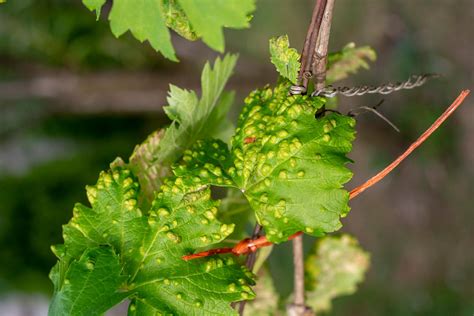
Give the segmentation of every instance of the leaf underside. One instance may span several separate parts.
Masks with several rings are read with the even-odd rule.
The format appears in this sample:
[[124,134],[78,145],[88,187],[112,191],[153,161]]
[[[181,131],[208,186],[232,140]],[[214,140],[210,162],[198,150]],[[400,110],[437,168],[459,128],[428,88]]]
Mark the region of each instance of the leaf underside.
[[300,69],[300,56],[296,49],[289,47],[289,43],[288,36],[284,35],[279,37],[270,39],[269,46],[270,50],[271,60],[282,77],[287,78],[291,83],[296,84],[297,80],[298,73]]
[[[108,19],[109,18],[112,32],[117,38],[129,30],[140,42],[148,41],[155,50],[160,52],[170,60],[177,61],[168,28],[172,29],[182,36],[189,40],[200,38],[210,47],[220,52],[224,51],[223,27],[238,29],[249,27],[249,16],[255,9],[255,0],[114,0]],[[106,0],[83,0],[84,5],[91,11],[96,11],[98,19]]]
[[190,178],[172,178],[165,181],[146,215],[136,206],[140,188],[133,174],[128,169],[115,165],[111,171],[101,173],[97,185],[86,188],[91,208],[79,204],[75,206],[73,219],[63,228],[64,245],[53,247],[59,261],[52,271],[51,277],[55,285],[55,292],[50,308],[50,315],[99,315],[125,298],[131,299],[129,315],[154,315],[158,313],[178,315],[234,315],[235,311],[230,306],[231,302],[252,298],[254,294],[249,286],[253,284],[252,275],[231,257],[219,258],[212,257],[191,261],[182,261],[182,256],[199,248],[208,247],[220,242],[233,232],[233,225],[226,225],[216,219],[218,203],[210,199],[210,190]]

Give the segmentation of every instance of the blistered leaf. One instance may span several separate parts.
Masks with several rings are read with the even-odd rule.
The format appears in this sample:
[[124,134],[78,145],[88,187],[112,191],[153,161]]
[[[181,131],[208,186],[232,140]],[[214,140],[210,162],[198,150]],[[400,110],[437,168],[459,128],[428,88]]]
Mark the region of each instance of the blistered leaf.
[[328,67],[326,80],[329,84],[346,78],[351,74],[357,73],[361,68],[368,69],[369,65],[368,61],[376,61],[376,53],[372,48],[368,46],[356,47],[354,43],[349,43],[339,52],[329,54],[328,59]]
[[362,250],[355,239],[347,235],[337,237],[325,237],[317,242],[311,255],[307,258],[305,263],[306,277],[305,279],[307,291],[307,303],[317,314],[331,309],[331,301],[338,296],[348,295],[353,294],[356,290],[357,284],[363,281],[365,273],[369,267],[370,261],[369,254]]
[[174,171],[177,175],[191,173],[205,184],[238,187],[245,196],[256,214],[258,222],[266,228],[267,237],[273,242],[285,241],[291,235],[301,230],[315,236],[341,228],[340,217],[346,215],[349,210],[348,202],[349,193],[341,187],[352,178],[352,172],[344,166],[349,160],[345,155],[351,151],[354,135],[355,120],[350,117],[334,113],[315,119],[315,112],[323,106],[325,99],[302,96],[288,96],[288,84],[282,84],[273,90],[269,88],[255,91],[247,98],[232,143],[230,153],[225,143],[214,141],[202,141],[185,153],[183,160]]
[[271,61],[275,66],[277,70],[281,76],[288,79],[291,83],[296,84],[297,80],[298,73],[300,69],[300,56],[296,49],[289,47],[289,43],[288,36],[287,35],[274,38],[270,39],[270,47]]
[[349,160],[345,155],[351,151],[354,135],[355,119],[335,113],[315,119],[315,113],[324,103],[324,99],[304,96],[287,96],[288,85],[281,85],[273,90],[269,88],[253,92],[246,100],[246,104],[239,119],[238,127],[232,142],[232,157],[236,168],[228,171],[235,182],[242,190],[255,211],[259,223],[266,227],[267,237],[272,241],[281,242],[299,230],[315,236],[341,228],[339,218],[349,211],[348,203],[349,194],[342,187],[352,176],[351,171],[344,166]]
[[[158,313],[184,315],[234,315],[235,311],[230,306],[231,302],[252,298],[253,293],[249,286],[253,284],[252,274],[230,257],[223,258],[213,257],[186,262],[181,257],[199,248],[208,247],[220,242],[233,231],[233,225],[224,224],[217,219],[218,202],[211,200],[209,189],[191,178],[175,178],[166,180],[149,210],[144,215],[137,205],[137,197],[141,191],[132,172],[116,163],[111,171],[102,173],[96,185],[88,187],[88,197],[91,207],[76,205],[73,218],[64,228],[64,245],[56,246],[53,250],[60,260],[51,275],[55,285],[56,294],[51,309],[60,311],[78,296],[78,292],[62,290],[70,286],[74,289],[81,289],[80,295],[91,300],[90,304],[78,304],[75,311],[80,315],[95,315],[88,313],[90,305],[101,307],[98,313],[126,297],[131,298],[130,315],[154,315]],[[80,281],[87,277],[83,268],[89,265],[92,250],[107,244],[114,252],[114,256],[104,257],[103,269],[95,269],[86,281]],[[91,282],[108,278],[109,274],[115,277],[117,283]],[[100,291],[105,292],[101,297],[95,294]],[[115,292],[121,294],[116,299]]]
[[[118,37],[129,31],[141,42],[148,41],[155,50],[160,52],[169,59],[177,61],[168,28],[175,30],[178,34],[189,40],[200,38],[212,48],[221,52],[224,50],[223,27],[238,29],[248,27],[250,14],[255,8],[255,0],[163,0],[159,1],[153,0],[114,0],[109,16],[110,23],[113,34]],[[82,0],[90,11],[96,11],[98,19],[102,8],[107,0]]]

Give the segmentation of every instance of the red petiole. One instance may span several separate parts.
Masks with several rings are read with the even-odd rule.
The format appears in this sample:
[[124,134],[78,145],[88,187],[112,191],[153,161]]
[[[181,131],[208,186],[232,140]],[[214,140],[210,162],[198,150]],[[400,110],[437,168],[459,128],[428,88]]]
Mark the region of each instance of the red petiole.
[[[451,115],[463,102],[470,92],[469,90],[464,90],[448,108],[416,141],[411,144],[405,152],[384,169],[361,185],[350,191],[349,200],[354,198],[381,180],[392,171],[408,156],[418,147]],[[217,254],[231,253],[237,256],[241,255],[245,255],[256,251],[260,248],[272,245],[272,242],[267,240],[266,236],[262,236],[255,239],[247,238],[241,241],[235,246],[232,248],[221,248],[213,249],[194,254],[186,255],[182,257],[185,261]],[[297,232],[289,237],[288,241],[304,233],[302,232]]]

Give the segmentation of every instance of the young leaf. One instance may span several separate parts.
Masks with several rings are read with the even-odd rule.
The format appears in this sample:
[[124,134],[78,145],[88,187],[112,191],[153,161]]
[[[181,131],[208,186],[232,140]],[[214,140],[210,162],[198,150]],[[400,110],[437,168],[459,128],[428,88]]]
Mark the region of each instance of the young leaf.
[[130,159],[129,167],[137,176],[142,188],[139,199],[140,206],[148,206],[161,185],[163,178],[170,175],[169,165],[182,155],[183,151],[193,144],[196,140],[211,135],[225,140],[229,139],[232,132],[232,125],[226,117],[229,109],[234,99],[234,92],[223,92],[224,87],[233,70],[237,59],[236,55],[228,55],[221,61],[218,57],[213,68],[206,64],[201,77],[203,95],[200,101],[195,91],[190,91],[171,85],[168,100],[169,105],[163,108],[173,122],[167,129],[157,131],[153,133],[141,144],[136,147]]
[[258,222],[266,228],[267,236],[271,242],[282,242],[295,232],[302,231],[317,236],[323,233],[338,230],[341,226],[339,218],[346,215],[349,210],[348,203],[349,193],[341,187],[352,177],[352,173],[344,166],[350,160],[345,156],[351,150],[354,137],[355,119],[340,114],[334,113],[315,119],[315,113],[324,103],[324,99],[304,96],[287,96],[288,84],[281,84],[273,90],[269,88],[255,91],[247,98],[232,143],[231,152],[224,143],[216,141],[202,141],[186,153],[180,166],[174,168],[175,175],[191,173],[205,184],[238,187],[246,197],[256,214]]
[[289,47],[289,43],[288,36],[284,35],[279,37],[270,39],[270,47],[271,61],[275,66],[277,70],[281,76],[288,79],[291,83],[296,84],[297,80],[298,73],[300,69],[300,56],[296,49]]
[[330,84],[346,78],[351,74],[355,74],[361,68],[368,69],[369,67],[368,61],[376,61],[376,53],[372,48],[368,46],[356,47],[354,43],[349,43],[339,52],[333,53],[328,56],[327,74],[326,81]]
[[311,306],[314,312],[318,314],[327,311],[331,310],[331,301],[338,296],[354,294],[357,284],[363,281],[364,275],[368,268],[370,263],[370,258],[368,253],[361,249],[357,241],[353,238],[347,235],[343,235],[339,237],[325,237],[317,242],[312,254],[305,261],[307,300],[307,304]]
[[[249,15],[255,10],[255,0],[163,0],[159,1],[153,0],[114,0],[109,18],[113,34],[118,37],[130,30],[133,35],[141,42],[147,40],[156,51],[160,51],[167,59],[177,61],[168,28],[172,29],[182,36],[189,40],[200,38],[213,49],[223,52],[224,46],[223,27],[238,29],[248,27]],[[83,0],[84,5],[90,10],[96,12],[98,18],[106,0]]]
[[[53,248],[60,261],[51,274],[55,287],[56,293],[50,310],[58,311],[71,310],[70,302],[83,297],[92,300],[90,304],[77,304],[76,314],[96,315],[127,296],[132,301],[129,310],[130,315],[147,315],[152,312],[157,313],[187,315],[234,315],[235,311],[229,306],[231,302],[252,298],[254,294],[248,285],[253,285],[252,274],[231,258],[207,258],[197,261],[184,261],[181,257],[197,248],[207,247],[220,242],[233,231],[233,225],[226,225],[216,219],[218,203],[210,199],[210,189],[189,178],[175,178],[166,180],[146,216],[138,209],[136,199],[141,190],[131,171],[115,163],[111,170],[100,175],[97,185],[88,187],[88,198],[92,208],[76,204],[73,218],[64,228],[64,245]],[[117,254],[102,257],[102,270],[97,270],[97,259],[95,265],[96,269],[87,274],[83,270],[91,261],[92,253],[103,244]],[[106,278],[99,272],[104,270],[114,276],[117,283],[91,281]],[[89,313],[89,306],[98,306],[99,310],[95,313]],[[102,296],[95,295],[99,291],[104,292]]]
[[233,71],[237,60],[237,56],[228,54],[223,59],[217,58],[213,68],[207,63],[204,68],[201,77],[202,93],[200,101],[194,92],[185,90],[172,86],[168,99],[169,106],[165,110],[174,121],[166,131],[160,144],[157,155],[160,162],[172,163],[188,148],[198,140],[210,135],[221,122],[220,121],[226,113],[218,106],[223,104],[220,100],[225,85]]

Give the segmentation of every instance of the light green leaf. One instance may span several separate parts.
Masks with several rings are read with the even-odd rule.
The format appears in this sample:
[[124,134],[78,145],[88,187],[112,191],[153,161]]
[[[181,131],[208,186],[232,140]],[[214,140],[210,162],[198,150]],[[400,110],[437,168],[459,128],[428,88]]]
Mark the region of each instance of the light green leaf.
[[119,258],[110,247],[96,247],[87,249],[79,259],[72,262],[64,273],[64,280],[60,281],[59,262],[53,270],[50,276],[55,284],[55,292],[50,305],[49,312],[49,316],[80,315],[101,315],[109,309],[123,300],[127,295],[120,291],[121,284],[126,280],[126,276],[121,275],[121,269]]
[[[91,303],[78,305],[76,314],[89,315],[85,310],[92,306],[109,307],[101,297],[94,300],[95,293],[102,291],[109,293],[112,286],[102,288],[100,283],[87,283],[85,287],[80,281],[87,276],[84,271],[73,268],[77,261],[88,263],[88,259],[83,259],[82,253],[88,254],[101,245],[107,245],[118,254],[103,265],[113,265],[119,263],[119,272],[128,277],[120,282],[120,300],[127,296],[132,300],[129,309],[131,315],[155,315],[156,312],[181,315],[235,315],[235,311],[229,306],[231,302],[252,298],[254,294],[249,286],[253,284],[252,274],[230,257],[225,258],[213,257],[185,262],[181,257],[199,248],[208,247],[220,242],[233,232],[233,225],[226,225],[216,219],[219,203],[210,199],[210,189],[189,178],[176,178],[165,181],[146,215],[137,206],[137,197],[141,192],[133,174],[127,169],[115,163],[111,171],[102,173],[96,185],[88,187],[88,197],[92,208],[79,205],[75,207],[73,219],[64,227],[64,245],[55,247],[54,251],[60,260],[51,275],[57,292],[61,293],[60,299],[53,301],[55,310],[63,310],[63,306],[77,296],[77,291],[60,291],[65,285],[83,289],[80,294],[91,299]],[[110,271],[104,270],[97,271],[94,279],[105,278]],[[116,292],[116,283],[112,292]]]
[[365,273],[370,265],[370,258],[368,253],[361,249],[357,241],[353,238],[347,235],[343,235],[339,237],[325,237],[317,242],[312,253],[305,261],[307,297],[307,304],[317,313],[331,310],[331,301],[338,296],[348,295],[353,294],[356,290],[357,284],[363,281]]
[[296,84],[299,70],[301,65],[299,59],[300,61],[300,56],[296,49],[289,47],[289,42],[288,37],[289,36],[285,35],[270,39],[270,46],[271,62],[275,65],[277,70],[281,76],[288,79],[291,83]]
[[372,48],[368,46],[356,47],[354,43],[349,43],[339,52],[329,54],[328,59],[328,66],[326,81],[330,84],[346,78],[351,74],[356,74],[360,68],[368,69],[369,65],[368,61],[376,61],[376,53]]
[[288,96],[288,84],[282,84],[273,90],[269,88],[255,91],[247,98],[232,143],[232,150],[228,151],[226,144],[216,141],[202,141],[197,143],[195,147],[184,153],[183,162],[173,170],[177,175],[192,174],[204,184],[236,187],[245,195],[256,215],[258,222],[266,228],[267,236],[271,242],[280,242],[285,240],[291,235],[300,231],[316,236],[335,231],[341,227],[340,218],[348,213],[349,209],[348,203],[349,193],[341,187],[352,178],[352,172],[344,166],[349,160],[345,155],[351,151],[354,135],[355,119],[335,113],[316,119],[314,113],[324,105],[324,99],[304,96]]
[[[178,34],[189,40],[200,38],[213,49],[223,52],[224,46],[223,27],[238,29],[248,27],[249,15],[255,10],[255,0],[121,0],[114,0],[109,17],[110,23],[113,34],[118,37],[129,31],[141,42],[148,41],[155,50],[161,52],[166,58],[177,61],[168,28],[175,30]],[[90,10],[96,12],[98,19],[102,8],[105,4],[106,0],[83,0],[84,5]]]

